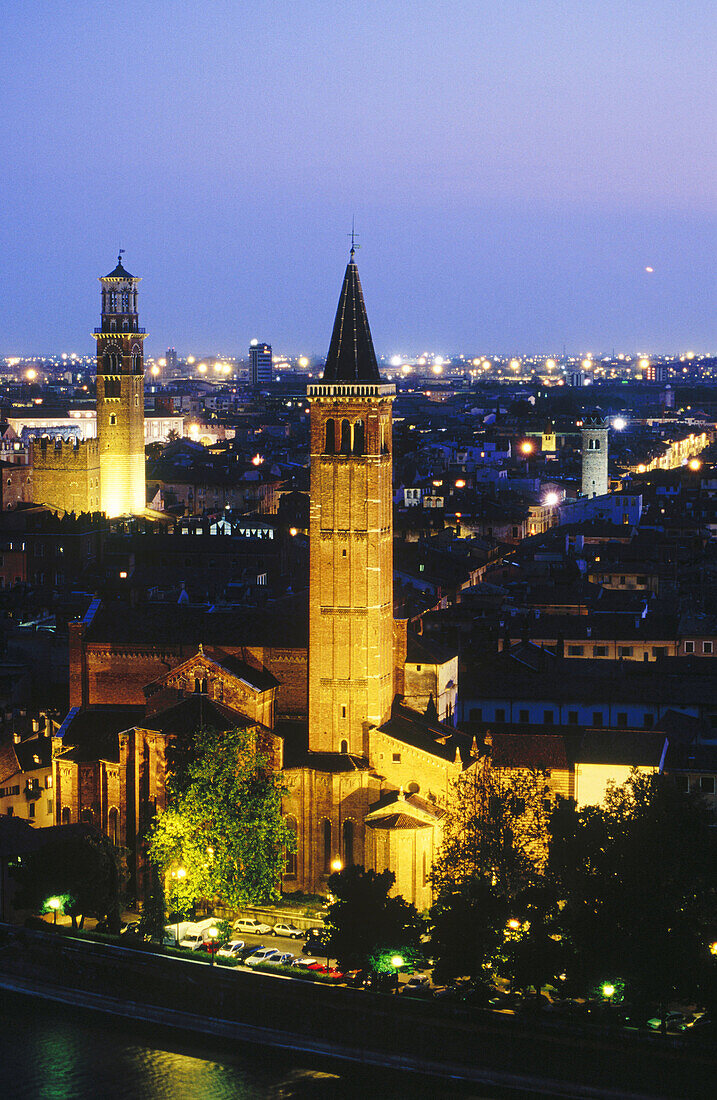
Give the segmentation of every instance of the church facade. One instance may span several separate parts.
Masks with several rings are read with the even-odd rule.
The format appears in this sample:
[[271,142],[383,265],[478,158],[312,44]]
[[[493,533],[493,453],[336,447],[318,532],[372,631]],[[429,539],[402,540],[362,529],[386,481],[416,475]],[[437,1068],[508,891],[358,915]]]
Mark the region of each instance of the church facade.
[[[296,851],[288,854],[282,890],[325,895],[331,870],[354,863],[396,874],[395,890],[423,910],[431,904],[430,869],[442,838],[442,824],[454,779],[476,758],[475,746],[452,725],[457,677],[457,658],[410,646],[406,623],[393,616],[392,442],[391,409],[395,388],[381,381],[353,250],[342,287],[323,380],[309,387],[311,414],[310,562],[307,645],[291,646],[263,636],[260,626],[214,615],[193,624],[177,608],[177,625],[167,619],[150,635],[137,609],[120,623],[96,601],[83,621],[70,625],[70,712],[56,740],[56,821],[91,820],[133,853],[133,874],[139,896],[147,880],[140,837],[154,814],[165,807],[166,739],[186,735],[199,723],[215,728],[251,727],[283,770],[287,791],[282,810],[296,838]],[[126,361],[108,360],[103,401],[109,401],[118,377],[121,402],[138,391],[113,372]],[[126,338],[129,381],[137,378],[131,334]],[[103,357],[113,355],[110,334],[102,333]],[[133,505],[129,487],[122,505]]]

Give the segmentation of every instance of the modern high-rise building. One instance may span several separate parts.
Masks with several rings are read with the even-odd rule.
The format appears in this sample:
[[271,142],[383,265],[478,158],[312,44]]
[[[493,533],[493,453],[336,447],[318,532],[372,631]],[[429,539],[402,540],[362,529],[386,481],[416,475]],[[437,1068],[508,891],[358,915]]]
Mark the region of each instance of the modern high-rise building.
[[273,379],[272,366],[272,346],[267,344],[252,340],[249,351],[250,357],[250,381],[252,386],[261,386],[271,384]]
[[175,372],[177,367],[177,355],[175,347],[171,347],[166,350],[165,359],[166,369],[168,374],[171,374]]
[[116,268],[106,276],[101,278],[101,325],[93,334],[97,342],[97,427],[100,467],[100,508],[110,517],[128,514],[141,514],[145,508],[144,376],[143,345],[146,334],[138,325],[137,299],[139,279],[123,269],[121,252]]
[[603,417],[598,414],[585,416],[581,433],[582,441],[582,481],[581,496],[589,498],[606,495],[609,487],[608,474],[608,427]]
[[381,382],[353,250],[344,279],[322,382],[307,387],[311,413],[309,642],[309,747],[318,752],[367,753],[367,728],[380,725],[390,714],[393,692],[392,412],[395,386]]

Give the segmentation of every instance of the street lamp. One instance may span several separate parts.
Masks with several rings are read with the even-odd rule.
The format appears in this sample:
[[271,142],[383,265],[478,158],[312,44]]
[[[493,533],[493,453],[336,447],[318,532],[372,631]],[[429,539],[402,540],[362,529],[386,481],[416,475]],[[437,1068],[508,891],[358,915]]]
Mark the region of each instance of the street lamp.
[[179,893],[178,891],[179,881],[186,877],[186,870],[180,867],[170,872],[170,877],[175,880],[175,887],[174,896],[176,913],[177,917],[176,924],[176,946],[179,947],[179,909],[178,905],[179,901]]
[[340,857],[336,856],[331,863],[331,870],[334,872],[340,872],[343,868],[343,863]]
[[210,938],[211,942],[210,946],[211,966],[214,966],[214,957],[215,953],[214,948],[216,939],[218,935],[218,930],[215,926],[208,929],[208,934]]
[[402,957],[398,955],[394,955],[391,959],[391,964],[394,968],[395,972],[395,994],[398,994],[399,981],[398,980],[398,970],[404,965],[404,961]]
[[605,999],[611,1000],[615,993],[615,986],[610,983],[604,983],[601,988],[601,991]]
[[62,903],[60,897],[54,896],[47,900],[47,907],[53,911],[53,924],[57,925],[57,915],[58,911],[61,907]]

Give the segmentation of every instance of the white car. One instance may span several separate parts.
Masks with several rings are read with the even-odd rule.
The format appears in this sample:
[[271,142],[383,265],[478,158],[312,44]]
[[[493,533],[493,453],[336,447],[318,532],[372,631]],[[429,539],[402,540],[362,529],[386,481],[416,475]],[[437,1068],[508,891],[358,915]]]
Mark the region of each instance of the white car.
[[220,947],[217,953],[217,957],[230,958],[239,958],[245,945],[244,940],[232,940]]
[[271,926],[270,926],[254,918],[238,918],[233,925],[233,930],[246,934],[266,935],[272,932]]
[[202,932],[187,932],[184,937],[180,941],[179,945],[180,947],[194,951],[204,946],[204,938]]
[[273,948],[262,948],[249,957],[245,961],[245,965],[250,967],[273,960],[277,961],[280,956],[280,952]]
[[317,960],[313,958],[304,958],[298,957],[291,965],[299,969],[308,969],[308,967],[317,963]]
[[305,932],[290,924],[281,923],[274,925],[271,933],[276,936],[281,936],[289,938],[297,939],[305,937]]

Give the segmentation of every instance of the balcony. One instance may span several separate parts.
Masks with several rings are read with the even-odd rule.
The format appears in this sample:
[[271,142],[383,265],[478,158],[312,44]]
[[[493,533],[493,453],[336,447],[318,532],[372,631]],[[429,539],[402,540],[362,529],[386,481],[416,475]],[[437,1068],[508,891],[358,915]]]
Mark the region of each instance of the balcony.
[[93,331],[95,335],[109,335],[113,336],[132,335],[139,334],[146,335],[146,328],[141,327],[130,329],[125,329],[114,331],[109,331],[101,327],[95,327]]

